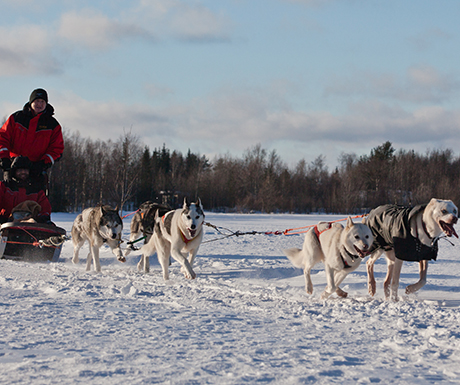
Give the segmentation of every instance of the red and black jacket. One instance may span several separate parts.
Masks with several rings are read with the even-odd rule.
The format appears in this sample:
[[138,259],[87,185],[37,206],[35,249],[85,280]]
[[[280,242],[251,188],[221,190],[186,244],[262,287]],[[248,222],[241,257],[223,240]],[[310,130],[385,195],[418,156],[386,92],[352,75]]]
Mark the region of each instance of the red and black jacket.
[[47,164],[54,164],[62,155],[64,148],[64,143],[61,126],[54,117],[54,108],[48,103],[45,111],[35,116],[32,113],[28,102],[22,110],[12,114],[0,129],[0,158],[12,158],[20,155],[26,156],[33,162],[43,161]]
[[35,201],[41,206],[41,210],[38,215],[37,222],[46,222],[50,220],[51,211],[52,209],[49,201],[44,192],[45,191],[34,189],[28,186],[22,188],[16,181],[2,182],[0,184],[0,223],[6,222],[11,214],[12,210],[19,204],[27,200]]

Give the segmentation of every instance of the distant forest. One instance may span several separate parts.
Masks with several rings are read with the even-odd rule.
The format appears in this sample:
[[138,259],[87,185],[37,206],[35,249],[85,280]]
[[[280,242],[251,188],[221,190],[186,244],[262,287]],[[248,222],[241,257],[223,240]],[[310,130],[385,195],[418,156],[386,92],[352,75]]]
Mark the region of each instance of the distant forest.
[[163,146],[152,150],[140,144],[138,138],[129,132],[115,141],[105,141],[83,138],[77,133],[65,135],[65,149],[62,159],[52,167],[50,177],[50,198],[54,211],[78,212],[85,208],[102,203],[133,211],[143,202],[148,200],[169,204],[174,208],[181,206],[184,197],[194,200],[199,196],[206,210],[222,212],[282,212],[305,213],[317,212],[350,214],[366,212],[379,205],[388,203],[411,205],[428,202],[432,197],[450,199],[460,205],[460,158],[454,155],[453,150],[430,150],[422,155],[411,150],[395,150],[389,141],[372,149],[368,155],[362,156],[347,152],[340,156],[338,167],[330,171],[325,164],[325,156],[320,156],[310,163],[302,159],[292,169],[287,166],[275,151],[268,151],[257,145],[246,150],[241,158],[228,155],[220,155],[211,160],[205,156],[188,151],[186,155]]

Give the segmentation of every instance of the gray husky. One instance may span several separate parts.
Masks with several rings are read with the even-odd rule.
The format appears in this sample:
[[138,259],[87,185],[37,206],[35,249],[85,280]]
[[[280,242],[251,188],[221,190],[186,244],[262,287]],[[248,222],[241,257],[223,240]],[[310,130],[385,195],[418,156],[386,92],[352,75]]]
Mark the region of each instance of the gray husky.
[[149,257],[156,252],[162,268],[164,281],[169,279],[169,272],[170,256],[182,265],[181,270],[187,279],[194,279],[196,275],[192,268],[196,256],[203,237],[203,225],[205,217],[200,199],[198,198],[197,202],[189,204],[185,198],[183,208],[170,211],[161,217],[159,216],[158,211],[153,235],[148,243],[140,249],[142,255],[138,267],[139,271],[143,269],[145,273],[149,272]]
[[360,264],[362,259],[367,255],[374,240],[372,233],[369,227],[364,224],[354,224],[349,216],[345,229],[340,223],[319,222],[313,229],[307,231],[302,249],[292,248],[284,250],[285,253],[294,266],[304,269],[305,282],[305,288],[308,294],[313,294],[313,284],[311,279],[310,272],[314,265],[320,262],[324,262],[326,273],[327,285],[321,296],[322,299],[325,299],[335,292],[341,297],[347,297],[347,293],[338,287],[347,275],[357,269]]
[[79,262],[79,251],[85,242],[89,241],[90,251],[87,257],[86,271],[90,270],[92,260],[94,263],[95,271],[100,272],[101,268],[99,257],[99,250],[103,243],[107,243],[118,260],[122,262],[126,261],[120,248],[121,238],[123,226],[122,221],[117,209],[113,209],[109,206],[105,205],[86,209],[75,218],[71,232],[74,249],[72,261],[75,264]]

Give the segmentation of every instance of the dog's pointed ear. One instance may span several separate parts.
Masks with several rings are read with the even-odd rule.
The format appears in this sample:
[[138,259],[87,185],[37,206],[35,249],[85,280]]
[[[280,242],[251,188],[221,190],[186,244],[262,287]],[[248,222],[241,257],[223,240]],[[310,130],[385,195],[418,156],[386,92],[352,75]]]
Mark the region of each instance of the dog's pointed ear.
[[201,208],[202,210],[203,208],[202,203],[200,198],[198,197],[196,202],[195,205]]
[[189,207],[189,205],[188,201],[186,197],[184,197],[184,202],[183,207],[184,209]]
[[347,219],[346,229],[347,228],[352,228],[350,227],[354,226],[354,224],[350,216]]
[[100,207],[101,214],[104,215],[106,211],[105,212],[104,205],[101,204]]
[[363,216],[361,223],[364,224],[366,224],[366,216]]

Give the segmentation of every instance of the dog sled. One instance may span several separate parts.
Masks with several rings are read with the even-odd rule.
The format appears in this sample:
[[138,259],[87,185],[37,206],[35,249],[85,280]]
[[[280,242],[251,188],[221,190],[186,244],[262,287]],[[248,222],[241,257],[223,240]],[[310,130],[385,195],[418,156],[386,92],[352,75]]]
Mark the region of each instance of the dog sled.
[[66,238],[66,230],[51,224],[44,224],[32,222],[8,222],[1,225],[0,230],[1,241],[0,242],[0,259],[33,262],[47,262],[45,261],[58,262],[62,246]]

